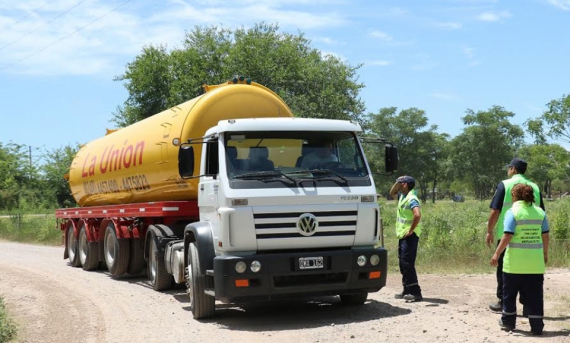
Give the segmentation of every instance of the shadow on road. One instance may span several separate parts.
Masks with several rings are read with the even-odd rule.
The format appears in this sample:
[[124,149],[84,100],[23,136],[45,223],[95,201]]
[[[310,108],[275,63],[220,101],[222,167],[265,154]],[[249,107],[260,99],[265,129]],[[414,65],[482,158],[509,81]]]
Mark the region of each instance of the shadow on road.
[[[217,304],[215,317],[207,321],[216,323],[230,330],[262,332],[260,331],[269,331],[294,330],[369,321],[385,318],[405,315],[411,313],[411,310],[372,300],[368,300],[363,306],[350,306],[342,305],[338,297],[331,296],[329,297],[320,297],[282,301],[274,301],[250,303],[241,305],[227,304]],[[185,305],[184,310],[190,311],[190,307]]]

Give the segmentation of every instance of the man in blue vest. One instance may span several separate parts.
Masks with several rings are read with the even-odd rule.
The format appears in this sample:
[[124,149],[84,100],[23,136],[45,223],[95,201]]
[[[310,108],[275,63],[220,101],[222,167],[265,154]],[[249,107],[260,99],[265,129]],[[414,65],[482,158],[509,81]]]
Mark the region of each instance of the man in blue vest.
[[400,176],[390,190],[390,194],[393,199],[398,199],[396,231],[396,235],[399,240],[398,253],[400,270],[402,277],[403,291],[394,296],[398,299],[404,299],[408,301],[419,301],[423,300],[421,289],[419,285],[415,267],[415,263],[419,239],[421,232],[420,222],[421,216],[420,203],[413,190],[415,186],[415,180],[410,176]]
[[[513,203],[511,193],[512,188],[517,184],[521,183],[526,184],[532,187],[535,195],[535,203],[539,204],[544,211],[544,203],[537,185],[524,176],[528,166],[527,162],[519,158],[513,158],[510,164],[506,165],[507,171],[508,179],[502,181],[497,185],[495,193],[490,205],[490,213],[487,224],[487,231],[486,240],[488,247],[495,241],[498,246],[503,234],[504,217],[507,211],[511,208]],[[504,251],[499,257],[496,271],[497,287],[496,295],[498,299],[496,303],[489,304],[489,308],[493,311],[498,312],[502,312],[503,286],[503,265]],[[521,297],[520,302],[524,305],[524,298]],[[523,315],[527,314],[523,306]]]

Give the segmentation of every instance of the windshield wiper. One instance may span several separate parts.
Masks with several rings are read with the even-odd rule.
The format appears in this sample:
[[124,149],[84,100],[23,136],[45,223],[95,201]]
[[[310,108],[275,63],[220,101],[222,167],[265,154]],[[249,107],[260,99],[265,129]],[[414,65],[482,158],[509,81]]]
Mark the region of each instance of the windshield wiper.
[[[332,174],[334,175],[343,181],[344,185],[348,183],[348,181],[345,177],[338,173],[330,169],[311,169],[307,171],[310,172],[315,175],[325,175]],[[323,180],[323,178],[318,178],[321,180]],[[333,180],[335,179],[330,179]]]
[[[271,177],[277,177],[281,176],[284,177],[293,183],[296,183],[296,180],[280,171],[276,170],[274,171],[267,171],[251,172],[238,175],[237,175],[232,178],[237,179],[253,179]],[[274,181],[272,180],[261,180],[264,181]],[[281,179],[275,179],[275,181],[279,181]]]

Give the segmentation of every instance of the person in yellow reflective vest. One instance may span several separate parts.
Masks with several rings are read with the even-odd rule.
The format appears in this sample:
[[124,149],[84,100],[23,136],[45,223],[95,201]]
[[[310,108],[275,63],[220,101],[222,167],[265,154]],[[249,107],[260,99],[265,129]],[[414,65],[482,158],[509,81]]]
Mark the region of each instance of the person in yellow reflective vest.
[[[522,183],[529,185],[533,188],[535,204],[539,204],[544,211],[544,203],[537,185],[524,176],[528,166],[527,162],[519,158],[513,158],[510,164],[506,165],[507,171],[508,179],[502,181],[498,184],[493,198],[490,205],[491,210],[487,224],[487,229],[486,242],[489,247],[495,240],[498,245],[503,235],[503,227],[504,217],[508,209],[510,209],[513,203],[511,196],[511,191],[514,185]],[[503,284],[503,277],[502,273],[503,263],[503,254],[499,259],[496,271],[497,286],[496,295],[498,299],[496,303],[489,304],[489,308],[493,311],[498,312],[502,312]],[[520,297],[520,302],[524,305],[524,297]],[[523,317],[527,314],[523,306]]]
[[398,199],[396,231],[396,235],[399,240],[398,250],[399,266],[402,277],[403,291],[394,296],[399,299],[404,299],[408,301],[419,301],[423,300],[421,289],[419,284],[415,266],[417,251],[421,229],[420,225],[421,215],[420,203],[414,191],[415,181],[411,176],[400,176],[389,191],[393,199]]
[[548,260],[549,228],[545,213],[541,208],[534,205],[535,199],[535,192],[532,186],[523,184],[517,184],[512,189],[511,194],[514,203],[505,215],[504,224],[504,232],[500,242],[491,260],[491,265],[497,266],[502,253],[505,252],[503,262],[503,289],[502,316],[499,324],[502,328],[510,331],[515,329],[517,312],[516,305],[516,299],[518,292],[524,298],[532,334],[541,335],[543,330],[544,300],[543,286],[544,282],[545,265]]

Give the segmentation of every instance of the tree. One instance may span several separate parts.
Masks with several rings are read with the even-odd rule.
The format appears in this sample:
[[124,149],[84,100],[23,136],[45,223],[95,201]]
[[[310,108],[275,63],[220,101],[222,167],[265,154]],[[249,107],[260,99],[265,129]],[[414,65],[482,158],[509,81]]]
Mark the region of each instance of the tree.
[[231,30],[215,27],[198,27],[186,34],[182,47],[168,52],[165,47],[145,47],[132,63],[128,64],[125,73],[114,80],[124,82],[129,95],[123,106],[118,108],[113,120],[118,126],[125,126],[203,94],[202,85],[224,83],[239,74],[247,77],[271,89],[281,96],[297,116],[302,117],[360,120],[365,107],[359,96],[359,92],[363,85],[357,82],[356,72],[360,66],[353,67],[330,55],[323,56],[319,51],[313,48],[303,34],[295,35],[278,32],[278,26],[261,23],[250,29]]
[[79,146],[72,146],[68,145],[61,148],[54,149],[46,152],[46,163],[41,167],[44,175],[44,189],[46,190],[45,194],[52,194],[59,207],[70,207],[76,204],[71,192],[67,181],[64,177],[64,175],[68,174],[73,159],[79,148]]
[[455,166],[455,177],[466,181],[474,188],[477,198],[484,199],[490,195],[493,188],[500,180],[506,177],[505,165],[515,156],[518,147],[522,145],[524,133],[520,126],[511,124],[510,120],[515,114],[499,106],[494,106],[486,111],[480,111],[476,113],[469,108],[462,120],[466,126],[461,134],[452,139],[452,149],[451,153],[453,165]]
[[570,142],[570,95],[563,95],[562,99],[550,101],[547,105],[549,109],[544,112],[542,116],[536,119],[529,119],[525,124],[528,130],[537,143],[545,143],[546,141],[545,136],[565,142]]
[[[429,183],[437,184],[440,164],[445,153],[444,144],[448,136],[436,133],[437,126],[433,125],[429,126],[425,112],[416,108],[403,109],[397,114],[397,107],[381,108],[377,114],[369,114],[366,124],[366,132],[386,139],[393,143],[398,149],[400,157],[398,175],[412,175],[418,182],[415,186],[420,190],[421,198],[425,200],[428,193]],[[384,154],[376,147],[367,147],[367,155],[373,170],[380,170],[382,162],[378,159]],[[390,186],[386,184],[383,188]]]
[[542,186],[542,191],[546,194],[548,198],[552,198],[552,181],[559,179],[562,180],[570,180],[570,153],[560,145],[553,144],[551,145],[546,144],[544,145],[530,145],[523,147],[520,151],[520,156],[528,162],[528,169],[525,174],[533,181]]

